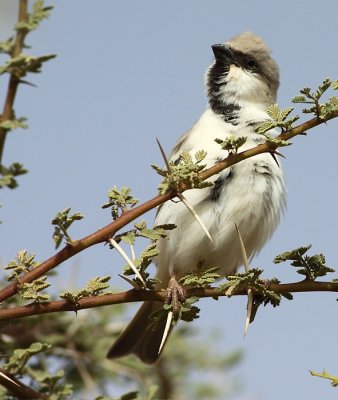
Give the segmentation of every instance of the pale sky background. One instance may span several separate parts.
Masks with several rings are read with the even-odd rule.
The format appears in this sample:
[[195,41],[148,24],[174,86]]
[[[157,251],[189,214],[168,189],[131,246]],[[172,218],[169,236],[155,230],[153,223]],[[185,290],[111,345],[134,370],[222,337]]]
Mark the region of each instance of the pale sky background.
[[[235,1],[159,0],[127,1],[59,0],[50,3],[56,6],[49,20],[27,38],[33,55],[56,53],[59,57],[45,65],[43,73],[27,78],[39,87],[20,86],[15,108],[18,116],[28,116],[29,130],[12,132],[6,144],[4,164],[20,161],[30,170],[29,174],[20,178],[20,186],[16,191],[1,190],[0,229],[1,262],[6,264],[21,248],[36,253],[38,260],[43,260],[54,253],[50,221],[58,211],[68,207],[85,214],[85,220],[77,223],[72,231],[75,238],[83,237],[110,222],[109,211],[101,209],[108,189],[114,185],[132,186],[135,197],[146,200],[155,195],[159,178],[150,167],[151,163],[163,164],[154,138],[158,137],[168,153],[180,134],[191,126],[206,107],[203,82],[205,70],[212,60],[210,45],[221,42],[241,32],[249,30],[262,36],[271,48],[281,70],[281,84],[278,101],[282,107],[289,106],[289,99],[305,86],[316,87],[325,77],[338,78],[337,26],[338,0],[261,1],[241,0]],[[219,352],[241,347],[246,357],[237,372],[245,384],[245,390],[236,400],[337,399],[338,392],[326,381],[310,377],[308,369],[328,371],[338,376],[338,304],[334,293],[296,294],[292,302],[284,301],[279,309],[261,308],[244,341],[245,297],[217,301],[201,300],[201,317],[195,324],[202,330],[209,326],[219,328],[224,336]],[[265,268],[265,278],[276,276],[284,283],[302,278],[286,265],[273,265],[272,260],[277,253],[310,243],[314,244],[311,253],[324,252],[328,265],[338,269],[338,208],[337,172],[338,120],[310,131],[307,137],[298,137],[293,140],[294,145],[281,150],[287,159],[283,162],[288,190],[288,209],[276,233],[251,265]],[[114,286],[126,287],[117,276],[124,262],[110,252],[107,247],[99,245],[84,252],[58,268],[60,275],[66,277],[58,282],[62,291],[72,265],[80,265],[78,287],[91,276],[111,274]],[[16,16],[11,13],[15,0],[0,0],[1,40]],[[2,96],[5,86],[3,77],[0,81]],[[152,222],[152,214],[146,218]]]

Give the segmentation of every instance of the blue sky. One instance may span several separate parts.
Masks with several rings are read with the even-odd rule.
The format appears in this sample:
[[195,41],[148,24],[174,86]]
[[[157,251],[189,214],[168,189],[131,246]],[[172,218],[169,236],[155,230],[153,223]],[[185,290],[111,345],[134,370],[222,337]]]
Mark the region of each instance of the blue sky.
[[[20,179],[20,188],[14,191],[2,191],[0,215],[0,242],[2,263],[9,262],[21,248],[35,253],[40,261],[53,254],[51,220],[57,212],[69,206],[87,216],[73,228],[74,237],[82,237],[109,223],[109,211],[100,209],[111,186],[132,186],[135,197],[145,200],[155,195],[159,179],[149,166],[154,163],[162,164],[155,138],[159,138],[168,153],[178,136],[194,123],[206,106],[203,81],[205,70],[212,60],[210,45],[221,42],[241,32],[249,30],[263,37],[270,47],[281,68],[281,83],[278,100],[282,107],[289,106],[289,100],[304,86],[316,87],[325,77],[337,78],[338,53],[336,47],[338,2],[329,0],[324,3],[312,0],[273,2],[265,0],[213,1],[119,1],[58,0],[50,19],[27,38],[33,55],[57,53],[59,57],[45,65],[43,74],[29,77],[38,87],[21,86],[16,103],[17,116],[28,116],[30,129],[11,133],[6,146],[4,163],[22,162],[31,172]],[[309,376],[308,369],[320,370],[324,368],[338,375],[337,356],[338,307],[333,293],[296,294],[293,302],[286,302],[278,309],[261,308],[244,341],[245,298],[239,298],[215,302],[201,300],[201,317],[196,324],[201,330],[201,341],[206,327],[218,327],[224,336],[220,352],[241,346],[247,355],[238,372],[247,387],[240,400],[300,398],[311,400],[336,398],[337,392],[326,382]],[[275,255],[303,244],[313,243],[312,252],[324,252],[329,266],[338,268],[337,250],[338,209],[337,170],[338,122],[333,120],[326,125],[310,130],[308,136],[295,138],[292,146],[281,150],[287,159],[283,161],[288,191],[288,209],[273,238],[253,262],[253,266],[264,267],[266,277],[276,276],[284,282],[295,281],[300,278],[289,266],[271,264]],[[105,246],[95,246],[58,268],[64,278],[59,284],[63,290],[71,266],[79,265],[77,285],[81,285],[91,276],[110,274],[115,286],[127,287],[116,276],[123,261],[112,255]],[[12,20],[13,0],[0,0],[1,35],[2,39]],[[0,84],[3,89],[6,81],[1,77]],[[150,223],[154,217],[151,213],[147,218]]]

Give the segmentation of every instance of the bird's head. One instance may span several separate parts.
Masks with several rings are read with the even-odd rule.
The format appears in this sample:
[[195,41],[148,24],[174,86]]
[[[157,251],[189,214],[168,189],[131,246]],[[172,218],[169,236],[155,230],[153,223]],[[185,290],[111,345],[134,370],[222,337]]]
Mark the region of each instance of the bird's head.
[[214,102],[242,104],[248,102],[255,102],[263,104],[267,106],[275,102],[279,85],[279,69],[277,63],[271,58],[270,51],[262,39],[249,32],[245,32],[232,38],[223,44],[216,44],[211,47],[215,57],[215,61],[209,68],[206,75],[206,83],[207,93],[211,107]]

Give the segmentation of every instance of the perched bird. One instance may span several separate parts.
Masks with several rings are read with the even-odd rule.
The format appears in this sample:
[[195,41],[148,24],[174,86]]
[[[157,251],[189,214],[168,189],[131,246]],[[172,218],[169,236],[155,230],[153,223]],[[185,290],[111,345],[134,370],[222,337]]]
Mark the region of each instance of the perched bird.
[[[247,255],[251,257],[258,253],[275,230],[286,202],[285,187],[281,168],[270,154],[264,153],[245,160],[210,178],[213,186],[201,189],[191,189],[184,192],[184,196],[197,213],[212,237],[212,243],[208,238],[198,222],[182,202],[167,201],[159,210],[154,225],[173,223],[178,227],[168,233],[168,239],[161,239],[158,245],[160,252],[156,260],[157,275],[161,282],[158,288],[166,288],[172,275],[178,278],[194,271],[197,265],[202,263],[206,266],[218,266],[221,277],[235,272],[243,261],[235,226],[237,225],[243,240]],[[179,164],[181,152],[189,152],[192,156],[199,150],[204,149],[208,153],[203,162],[209,167],[219,160],[227,157],[228,153],[215,142],[216,138],[224,139],[230,136],[244,136],[248,139],[239,151],[252,148],[265,141],[264,137],[254,131],[258,125],[270,119],[266,111],[271,104],[275,103],[279,84],[279,71],[277,63],[271,58],[270,51],[262,39],[249,32],[245,32],[234,37],[223,44],[212,45],[215,60],[206,73],[206,89],[208,100],[207,108],[195,125],[178,140],[169,159]],[[108,358],[117,358],[133,352],[145,363],[153,363],[159,358],[159,350],[164,328],[155,331],[147,330],[150,314],[164,306],[157,302],[145,302],[133,319],[119,337],[108,352]]]

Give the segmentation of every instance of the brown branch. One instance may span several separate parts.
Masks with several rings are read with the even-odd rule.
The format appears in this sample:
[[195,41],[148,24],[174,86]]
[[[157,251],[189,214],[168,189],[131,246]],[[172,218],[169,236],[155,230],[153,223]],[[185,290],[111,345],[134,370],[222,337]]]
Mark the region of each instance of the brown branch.
[[[0,122],[3,122],[12,118],[13,113],[13,109],[15,98],[20,81],[20,78],[13,73],[10,75],[6,97],[3,112],[0,118]],[[17,30],[16,36],[11,55],[12,59],[13,58],[17,57],[21,52],[24,45],[24,41],[26,36],[28,32],[26,29],[22,28]],[[26,20],[27,16],[28,0],[20,0],[19,5],[18,22],[22,22]],[[0,165],[1,163],[2,157],[8,130],[4,128],[0,128]]]
[[[14,377],[13,375],[8,373],[2,369],[0,369],[0,384],[8,390],[11,394],[15,396],[19,399],[43,399],[47,400],[49,398],[42,394],[37,392],[28,386],[27,386]],[[6,376],[10,379],[6,379],[5,375]]]
[[137,207],[134,208],[126,212],[115,221],[102,228],[90,235],[82,239],[68,244],[60,251],[48,259],[20,278],[20,282],[15,282],[7,286],[0,290],[0,302],[12,296],[17,293],[19,283],[30,282],[45,274],[52,269],[73,256],[89,247],[99,243],[105,242],[119,230],[140,216],[175,196],[174,192],[163,195],[159,195]]
[[[44,275],[49,271],[68,259],[87,248],[100,243],[105,242],[119,230],[137,218],[176,196],[177,192],[172,191],[163,195],[159,195],[138,206],[131,209],[124,213],[117,219],[111,223],[91,234],[81,239],[68,244],[60,251],[48,259],[20,278],[20,281],[12,283],[0,290],[0,302],[14,295],[18,292],[18,284],[32,281]],[[205,171],[201,172],[200,177],[204,180],[228,167],[253,156],[268,152],[272,153],[276,150],[276,146],[265,143],[239,153],[231,155],[225,159],[218,162],[213,166]],[[325,122],[327,122],[317,118],[313,118],[286,132],[279,135],[276,139],[285,140],[289,139]],[[338,117],[338,109],[337,112],[332,114],[327,120]],[[180,188],[180,192],[186,191],[187,187],[183,183]]]
[[[269,143],[259,144],[258,146],[236,154],[234,154],[225,159],[218,162],[213,166],[207,170],[200,173],[200,177],[203,179],[206,179],[226,168],[234,164],[256,155],[268,152],[274,152],[277,146],[273,146],[273,145]],[[327,119],[323,120],[316,117],[301,124],[287,131],[282,133],[275,138],[278,140],[288,140],[298,135],[304,134],[307,131],[332,119],[338,117],[338,110],[331,114]]]
[[[28,304],[30,305],[0,310],[0,321],[4,321],[36,315],[58,312],[69,311],[76,312],[83,309],[87,309],[110,305],[120,304],[145,301],[153,301],[164,302],[167,296],[167,292],[163,290],[159,291],[141,290],[132,289],[125,292],[87,297],[79,300],[76,304],[65,300]],[[280,284],[271,283],[268,289],[279,294],[287,293],[306,292],[338,292],[338,283],[319,281],[304,280],[299,282]],[[197,297],[202,298],[227,296],[216,288],[185,288],[185,293],[186,297]],[[247,295],[248,287],[244,286],[234,291],[231,295]]]

